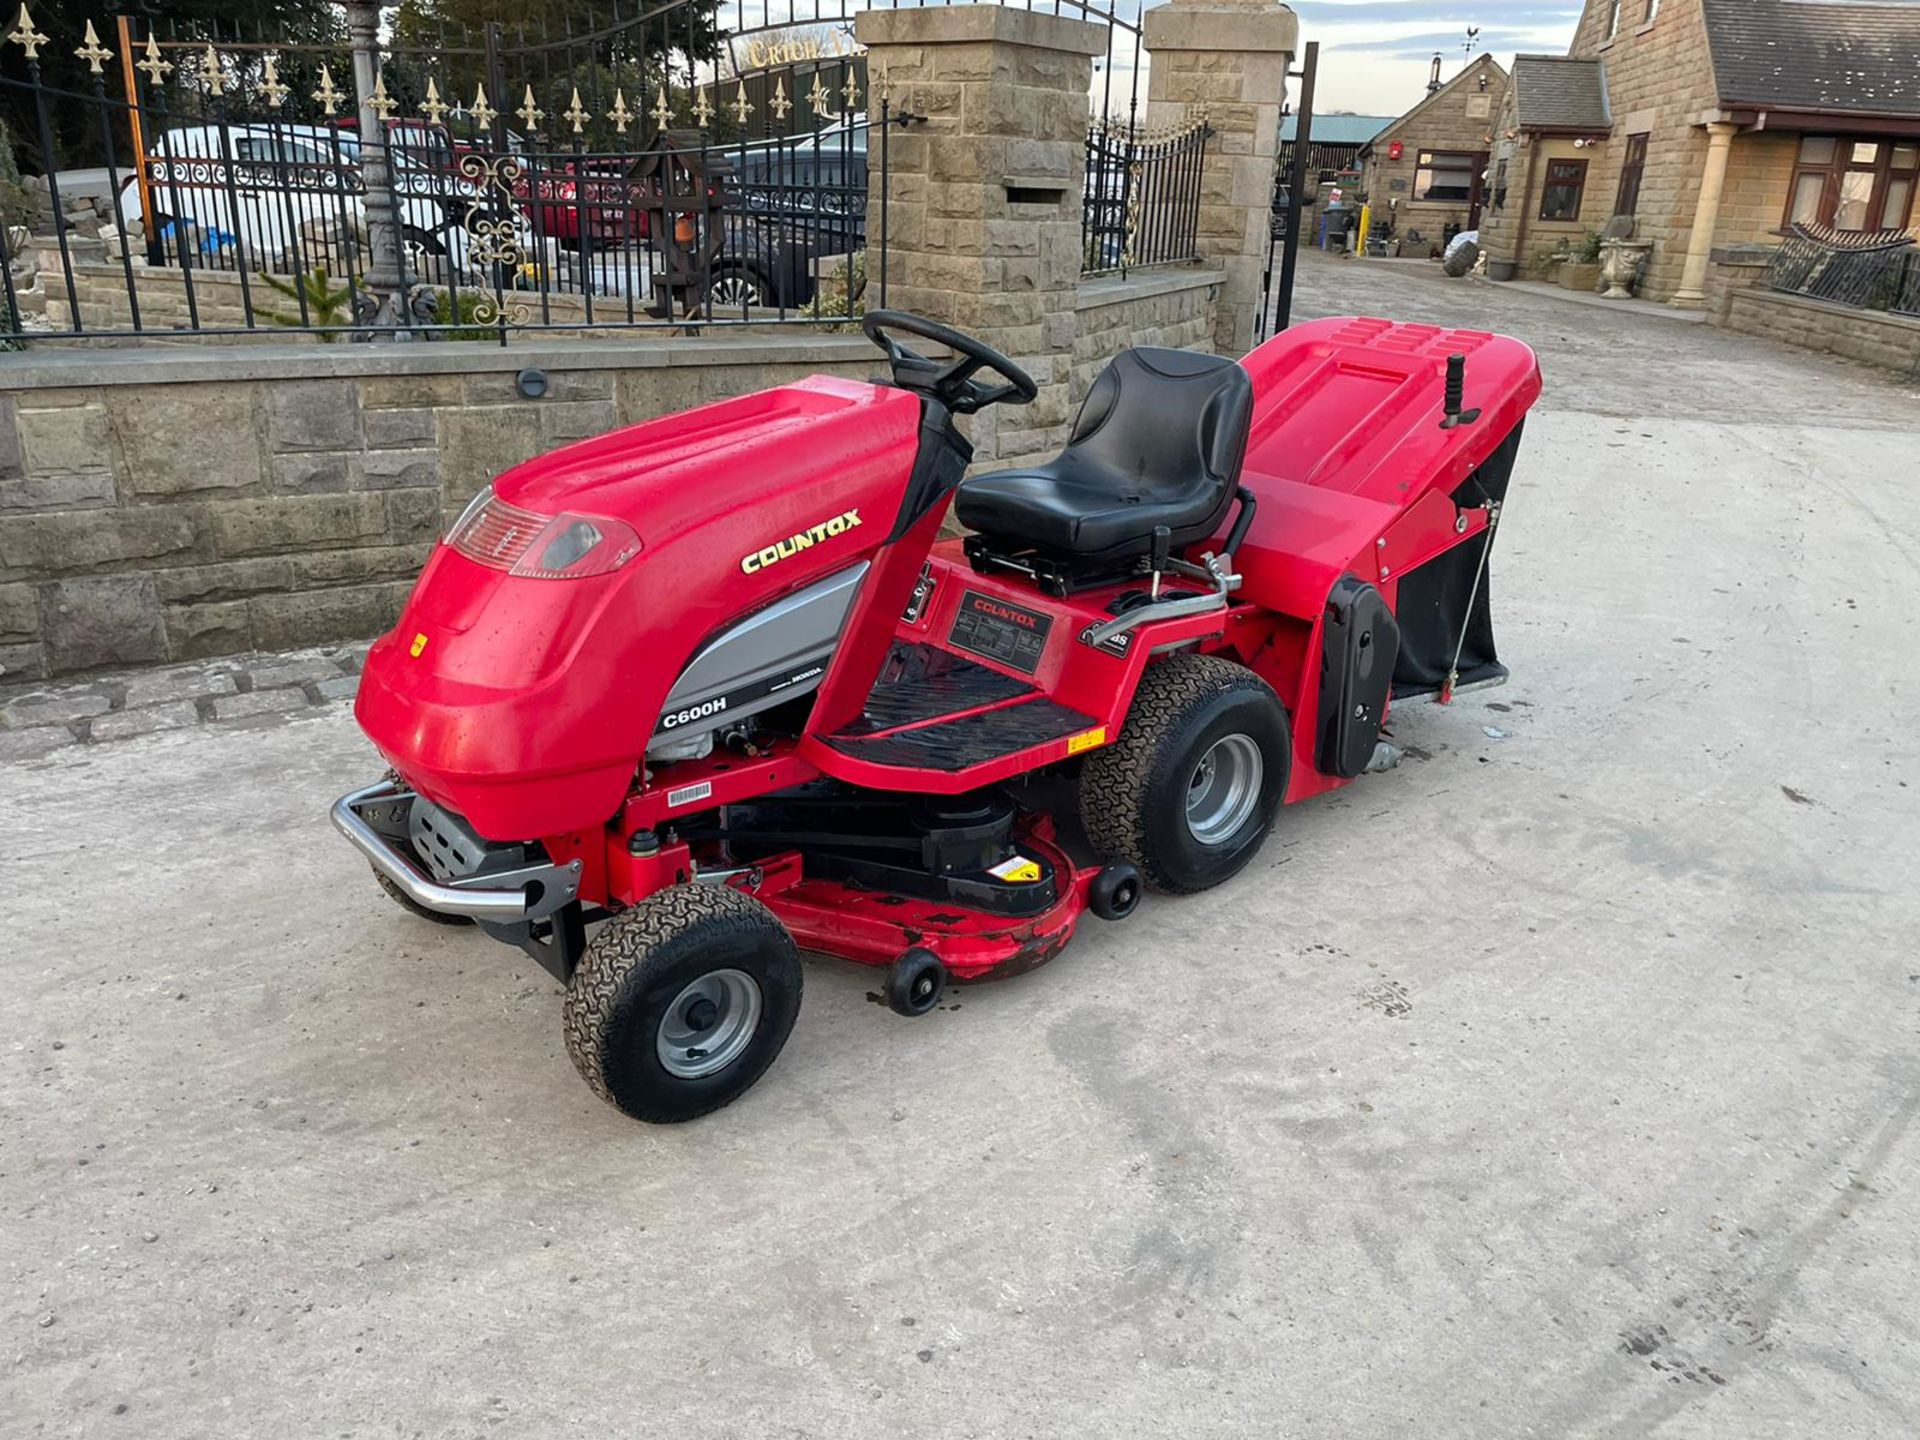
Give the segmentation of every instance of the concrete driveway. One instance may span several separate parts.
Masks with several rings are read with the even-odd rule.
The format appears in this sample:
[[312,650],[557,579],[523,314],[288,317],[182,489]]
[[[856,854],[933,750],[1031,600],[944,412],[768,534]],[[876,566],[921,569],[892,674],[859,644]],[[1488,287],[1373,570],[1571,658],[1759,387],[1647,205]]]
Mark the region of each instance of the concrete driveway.
[[343,710],[186,730],[0,767],[0,1432],[10,1436],[1016,1436],[1895,1437],[1919,1432],[1920,906],[1913,889],[1920,773],[1911,705],[1920,398],[1870,376],[1673,320],[1440,281],[1429,266],[1308,263],[1301,312],[1356,310],[1512,330],[1538,345],[1550,380],[1518,470],[1493,588],[1511,686],[1395,716],[1406,765],[1292,812],[1252,870],[1204,899],[1153,899],[1125,926],[1089,925],[1059,962],[909,1023],[870,1003],[871,975],[819,961],[791,1045],[754,1093],[711,1120],[670,1130],[634,1126],[590,1096],[561,1049],[557,986],[526,959],[393,911],[324,821],[325,803],[376,768]]

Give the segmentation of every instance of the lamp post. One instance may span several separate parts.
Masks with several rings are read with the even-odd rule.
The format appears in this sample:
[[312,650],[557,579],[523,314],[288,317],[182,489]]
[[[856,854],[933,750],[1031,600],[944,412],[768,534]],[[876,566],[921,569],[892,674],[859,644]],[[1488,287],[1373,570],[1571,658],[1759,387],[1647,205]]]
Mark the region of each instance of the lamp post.
[[372,339],[409,339],[413,336],[404,326],[407,315],[400,256],[398,206],[394,196],[384,110],[392,108],[378,98],[380,58],[379,35],[381,4],[376,0],[346,0],[345,6],[351,46],[361,150],[361,166],[369,257],[362,290],[372,303],[364,321],[372,330]]

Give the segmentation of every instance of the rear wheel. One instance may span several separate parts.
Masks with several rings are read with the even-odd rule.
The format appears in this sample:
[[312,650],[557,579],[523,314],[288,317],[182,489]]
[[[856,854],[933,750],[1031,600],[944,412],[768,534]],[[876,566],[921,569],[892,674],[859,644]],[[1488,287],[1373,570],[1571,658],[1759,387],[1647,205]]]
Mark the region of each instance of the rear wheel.
[[654,895],[614,917],[591,939],[570,983],[565,1004],[565,1034],[570,1057],[595,1093],[632,1117],[661,1124],[688,1120],[721,1108],[751,1087],[783,1048],[799,1010],[803,981],[799,962],[789,933],[762,904],[741,892],[725,887],[677,886]]
[[1257,852],[1285,795],[1290,756],[1290,737],[1285,710],[1269,686],[1247,668],[1213,656],[1174,655],[1146,668],[1117,741],[1089,758],[1080,777],[1080,810],[1087,837],[1105,859],[1129,861],[1155,889],[1190,894],[1217,885],[1243,868]]

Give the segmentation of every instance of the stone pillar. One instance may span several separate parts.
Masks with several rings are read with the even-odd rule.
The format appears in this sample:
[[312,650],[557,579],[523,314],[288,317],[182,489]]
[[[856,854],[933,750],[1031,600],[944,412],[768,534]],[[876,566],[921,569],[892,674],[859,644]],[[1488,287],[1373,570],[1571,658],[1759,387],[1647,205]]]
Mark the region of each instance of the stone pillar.
[[1198,233],[1202,257],[1227,272],[1215,313],[1214,349],[1222,355],[1239,356],[1251,346],[1262,295],[1261,279],[1269,240],[1272,196],[1288,70],[1297,45],[1298,24],[1292,11],[1273,0],[1172,0],[1145,13],[1144,44],[1149,53],[1148,124],[1178,124],[1190,111],[1203,108],[1215,133],[1206,150]]
[[1708,125],[1709,145],[1682,278],[1670,303],[1674,308],[1697,309],[1706,306],[1705,286],[1733,137],[1739,127],[1730,122],[1716,122]]
[[[1088,22],[989,3],[859,12],[855,36],[868,50],[873,115],[878,118],[880,94],[911,122],[869,137],[870,246],[882,235],[881,159],[887,157],[887,304],[958,328],[1001,350],[1030,370],[1040,389],[1032,406],[991,406],[969,425],[978,463],[1004,462],[1058,448],[1066,440],[1081,240],[1081,213],[1092,57],[1106,52],[1105,30]],[[878,257],[869,256],[868,300],[877,304]]]

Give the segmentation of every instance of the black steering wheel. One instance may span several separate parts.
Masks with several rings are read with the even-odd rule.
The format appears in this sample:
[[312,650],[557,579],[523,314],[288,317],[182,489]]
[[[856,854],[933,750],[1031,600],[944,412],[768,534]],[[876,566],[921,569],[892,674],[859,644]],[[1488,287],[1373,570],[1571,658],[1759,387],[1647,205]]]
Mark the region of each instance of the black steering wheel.
[[[1027,405],[1038,395],[1035,381],[1009,357],[966,334],[910,313],[887,310],[867,311],[862,320],[863,333],[887,355],[895,385],[930,395],[955,414],[969,414],[1004,400]],[[933,360],[899,343],[888,331],[896,330],[946,346],[958,357],[951,362]],[[1007,383],[990,386],[973,377],[984,368],[996,373]]]

